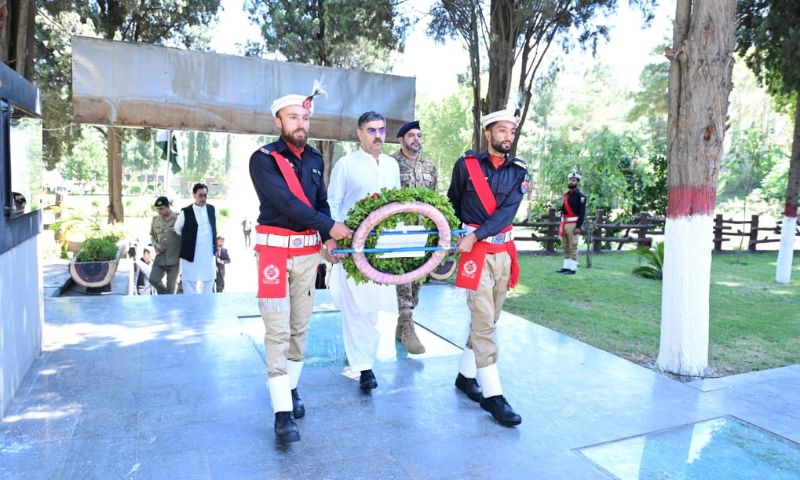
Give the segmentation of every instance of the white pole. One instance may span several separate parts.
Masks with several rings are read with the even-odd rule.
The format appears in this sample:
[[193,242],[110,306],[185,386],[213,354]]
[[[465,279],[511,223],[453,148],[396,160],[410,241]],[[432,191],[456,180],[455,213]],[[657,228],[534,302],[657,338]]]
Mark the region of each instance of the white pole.
[[167,155],[167,159],[165,179],[164,190],[164,195],[171,199],[169,178],[171,167],[172,134],[171,130],[168,130]]

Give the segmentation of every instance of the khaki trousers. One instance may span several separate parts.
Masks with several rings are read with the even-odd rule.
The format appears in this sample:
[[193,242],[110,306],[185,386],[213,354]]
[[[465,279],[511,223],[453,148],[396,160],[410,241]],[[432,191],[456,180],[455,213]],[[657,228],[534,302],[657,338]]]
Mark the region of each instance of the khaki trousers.
[[576,223],[565,223],[563,234],[561,238],[564,258],[577,261],[578,259],[578,248],[581,236],[574,233],[576,227]]
[[[155,287],[159,295],[170,294],[176,294],[177,279],[180,271],[180,265],[178,264],[168,266],[164,266],[154,263],[151,269],[151,273],[149,279],[150,283]],[[163,283],[163,278],[165,273],[167,277],[166,289]]]
[[496,323],[500,315],[507,293],[511,267],[511,258],[507,252],[494,253],[487,253],[485,259],[478,288],[475,292],[468,295],[468,305],[471,315],[470,335],[466,346],[474,351],[476,367],[480,369],[495,364],[498,357],[498,349],[494,337]]
[[287,259],[287,290],[288,294],[283,303],[289,308],[278,311],[272,311],[266,307],[266,302],[259,301],[259,308],[265,327],[265,333],[264,342],[267,360],[268,374],[270,378],[287,374],[287,360],[302,362],[304,358],[304,354],[308,324],[313,309],[314,301],[316,272],[322,256],[318,253],[292,257]]

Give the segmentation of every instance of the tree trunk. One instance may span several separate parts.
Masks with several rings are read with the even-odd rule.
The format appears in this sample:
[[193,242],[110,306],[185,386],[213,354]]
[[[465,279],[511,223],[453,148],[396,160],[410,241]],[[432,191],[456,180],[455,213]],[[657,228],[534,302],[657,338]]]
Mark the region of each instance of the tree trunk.
[[507,108],[512,78],[512,74],[516,50],[517,32],[514,1],[508,0],[493,0],[491,4],[490,19],[490,35],[488,56],[489,60],[489,74],[486,104],[487,109],[485,113],[489,113]]
[[798,197],[800,190],[800,93],[798,93],[795,109],[793,142],[785,204],[784,215],[782,226],[780,248],[778,255],[776,271],[776,283],[788,284],[791,279],[795,239],[795,231],[797,223]]
[[662,288],[661,333],[657,368],[663,371],[690,376],[705,376],[708,367],[709,301],[713,213],[729,103],[735,38],[735,0],[700,1],[678,0],[670,59],[668,147],[669,169],[668,209],[665,230],[665,258]]
[[481,132],[480,118],[482,114],[481,107],[481,82],[480,59],[480,43],[478,19],[478,12],[473,10],[470,26],[469,41],[470,70],[473,99],[472,115],[473,119],[473,138],[472,142],[473,150],[480,151],[483,136]]
[[35,16],[36,10],[33,0],[22,0],[16,3],[18,10],[16,18],[16,28],[15,51],[14,57],[15,61],[14,68],[20,75],[27,79],[33,79],[34,40],[35,22]]
[[0,62],[4,63],[8,63],[12,56],[11,53],[11,23],[12,25],[11,18],[16,13],[12,11],[12,6],[9,0],[0,0]]
[[335,142],[331,141],[317,140],[316,145],[322,154],[324,163],[324,180],[326,187],[329,183],[330,177],[333,166],[333,155],[335,146]]
[[108,223],[122,223],[124,220],[124,215],[122,199],[122,176],[121,153],[121,139],[115,128],[107,127],[107,153],[108,175],[109,202],[108,209]]

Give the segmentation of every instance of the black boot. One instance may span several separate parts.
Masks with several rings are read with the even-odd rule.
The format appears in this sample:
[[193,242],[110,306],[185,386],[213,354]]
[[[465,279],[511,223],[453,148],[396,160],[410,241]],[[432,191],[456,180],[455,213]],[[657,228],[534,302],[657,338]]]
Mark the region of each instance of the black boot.
[[475,402],[480,402],[482,395],[482,391],[475,378],[466,377],[460,373],[459,373],[455,381],[455,386],[461,391],[466,394],[469,398]]
[[561,269],[556,271],[556,273],[565,273],[570,270],[566,268],[561,268]]
[[291,390],[293,409],[293,418],[298,419],[304,417],[305,413],[304,405],[302,401],[296,388]]
[[487,398],[481,398],[480,405],[483,409],[492,414],[493,417],[501,424],[505,426],[513,426],[521,424],[521,418],[518,414],[514,412],[510,405],[502,395],[498,395]]
[[360,380],[360,387],[362,391],[367,392],[373,389],[377,388],[378,385],[374,374],[372,370],[367,370],[361,371]]
[[277,412],[275,415],[275,422],[274,429],[278,440],[285,443],[296,442],[300,440],[299,431],[297,425],[292,419],[292,412]]
[[568,269],[567,270],[563,272],[563,274],[568,275],[575,275],[577,271]]

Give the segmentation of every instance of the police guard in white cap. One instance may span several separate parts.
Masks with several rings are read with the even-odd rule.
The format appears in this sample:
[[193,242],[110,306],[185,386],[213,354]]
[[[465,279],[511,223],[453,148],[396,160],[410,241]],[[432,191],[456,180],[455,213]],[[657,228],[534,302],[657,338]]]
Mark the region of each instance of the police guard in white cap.
[[511,231],[513,219],[528,187],[528,177],[525,162],[508,156],[514,142],[518,120],[517,113],[505,110],[491,113],[480,119],[488,145],[488,151],[479,154],[469,151],[455,163],[448,195],[457,215],[469,233],[460,239],[457,250],[460,254],[456,285],[468,290],[468,306],[471,313],[470,334],[462,356],[460,370],[454,385],[492,415],[501,425],[514,426],[521,423],[521,418],[504,398],[497,366],[498,348],[494,340],[495,326],[501,312],[507,291],[515,286],[519,276],[516,250]]
[[582,225],[584,221],[585,213],[586,197],[578,188],[581,178],[576,168],[567,176],[568,184],[568,190],[563,196],[561,211],[561,220],[559,228],[559,234],[561,238],[564,258],[562,268],[556,272],[573,276],[577,272],[578,262],[578,246],[582,233]]
[[296,389],[303,366],[307,327],[314,301],[316,271],[320,261],[321,242],[330,238],[341,239],[351,236],[349,228],[331,218],[324,178],[324,163],[320,151],[306,144],[314,97],[324,91],[316,82],[312,95],[287,95],[275,100],[271,107],[275,123],[280,130],[280,138],[275,142],[262,147],[251,156],[249,166],[251,178],[260,202],[256,231],[256,249],[258,253],[258,304],[266,332],[264,341],[268,368],[268,386],[275,419],[275,433],[281,442],[299,441],[298,426],[293,420],[305,416],[305,409]]

